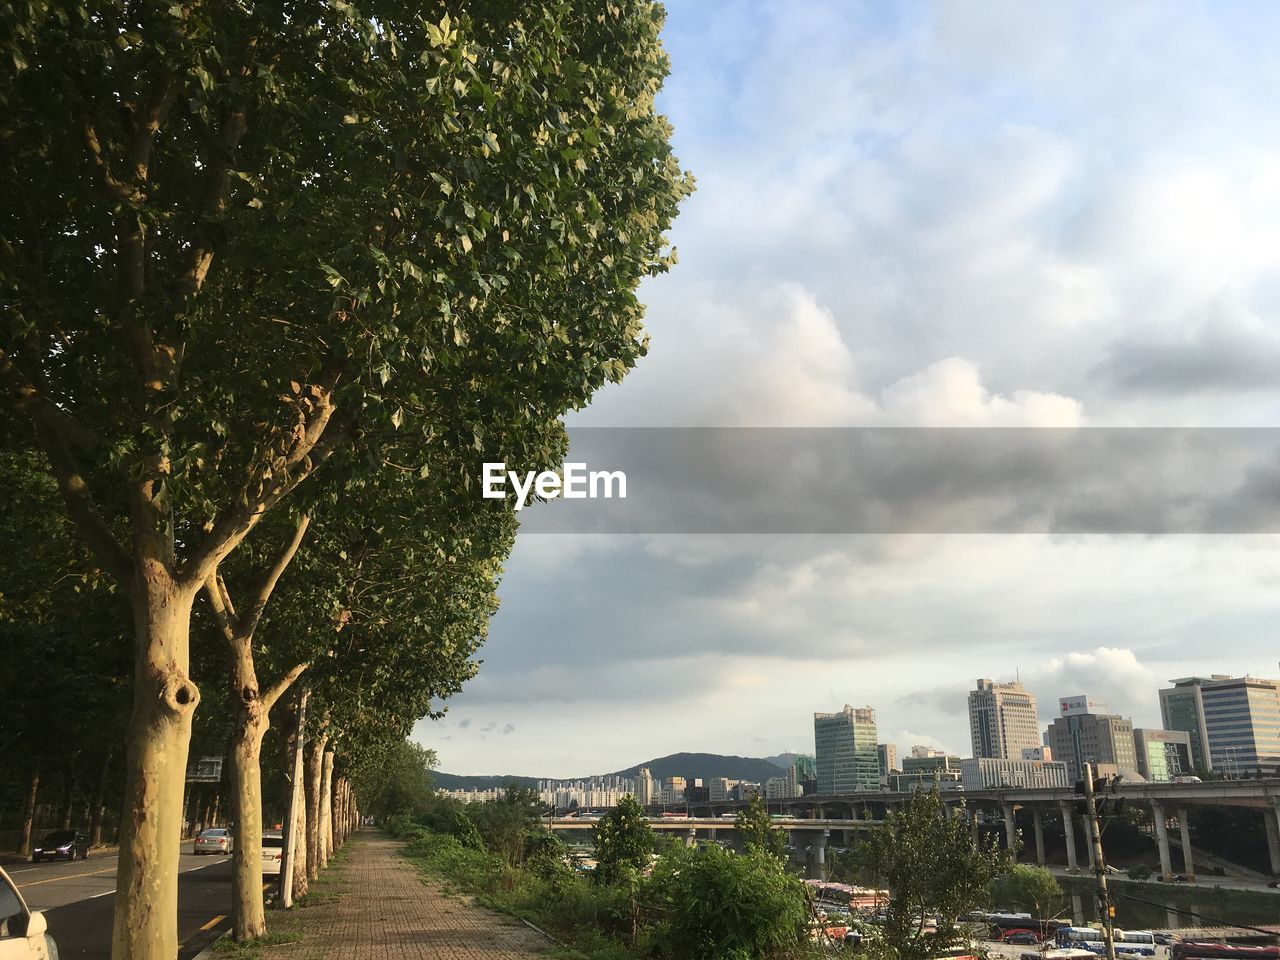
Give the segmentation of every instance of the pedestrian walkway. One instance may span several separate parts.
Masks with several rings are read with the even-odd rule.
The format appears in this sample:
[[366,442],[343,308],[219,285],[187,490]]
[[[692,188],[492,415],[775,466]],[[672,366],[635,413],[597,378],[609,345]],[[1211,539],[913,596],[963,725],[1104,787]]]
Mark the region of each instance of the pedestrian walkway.
[[347,860],[338,866],[334,891],[341,899],[299,909],[303,942],[272,947],[265,951],[266,960],[491,960],[527,960],[549,956],[552,945],[538,933],[518,921],[475,904],[468,896],[445,896],[438,884],[428,881],[399,854],[400,844],[376,833],[360,831],[350,839]]

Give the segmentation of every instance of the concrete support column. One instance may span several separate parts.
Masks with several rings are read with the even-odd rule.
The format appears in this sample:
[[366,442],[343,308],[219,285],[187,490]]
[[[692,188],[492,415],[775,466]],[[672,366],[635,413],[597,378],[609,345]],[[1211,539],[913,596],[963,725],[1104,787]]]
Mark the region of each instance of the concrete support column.
[[692,847],[696,845],[696,828],[691,827],[687,831],[685,841],[687,847]]
[[707,832],[709,840],[713,842],[717,839],[717,828],[709,828]]
[[1006,802],[1002,804],[1005,823],[1006,845],[1013,856],[1015,863],[1017,858],[1017,835],[1016,828],[1015,809],[1012,803]]
[[1087,815],[1081,815],[1081,822],[1085,839],[1085,845],[1087,853],[1090,873],[1095,873],[1097,869],[1093,840],[1093,834],[1092,823]]
[[1060,802],[1059,807],[1064,830],[1068,867],[1069,871],[1074,872],[1078,870],[1077,852],[1074,827],[1074,816],[1070,803]]
[[1182,807],[1178,812],[1178,816],[1184,864],[1184,873],[1190,880],[1194,881],[1195,873],[1194,858],[1190,839],[1188,810]]
[[1045,850],[1045,845],[1043,823],[1043,815],[1039,806],[1033,809],[1033,822],[1036,850],[1037,863],[1041,865],[1045,865],[1047,861]]
[[814,846],[814,851],[815,873],[814,879],[825,880],[825,853],[830,835],[830,830],[824,830],[817,834]]
[[968,814],[969,818],[970,829],[972,840],[975,846],[979,844],[980,835],[979,831],[977,810],[973,808],[969,808]]
[[1264,811],[1264,821],[1270,858],[1271,873],[1280,875],[1280,823],[1277,818],[1280,814],[1275,808]]
[[1165,811],[1160,803],[1152,801],[1151,806],[1161,865],[1161,879],[1167,882],[1171,881],[1173,874],[1171,853],[1169,843]]

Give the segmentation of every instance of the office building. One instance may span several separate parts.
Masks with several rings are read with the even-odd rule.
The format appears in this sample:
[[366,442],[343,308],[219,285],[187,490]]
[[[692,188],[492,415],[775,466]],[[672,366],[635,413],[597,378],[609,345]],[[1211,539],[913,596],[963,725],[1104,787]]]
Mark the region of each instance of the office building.
[[896,744],[882,743],[877,745],[877,752],[879,767],[879,773],[883,778],[891,773],[900,771]]
[[995,683],[988,679],[979,679],[975,690],[969,691],[968,702],[972,750],[976,758],[1020,759],[1022,749],[1041,745],[1040,729],[1035,698],[1018,682]]
[[1083,764],[1103,765],[1120,773],[1137,771],[1137,763],[1132,720],[1104,712],[1106,706],[1099,698],[1076,696],[1061,699],[1059,715],[1048,728],[1044,738],[1056,760],[1065,763],[1068,774],[1074,780],[1083,777]]
[[729,792],[733,782],[726,778],[722,777],[710,778],[708,785],[709,797],[710,802],[725,801],[729,798]]
[[1162,726],[1165,730],[1183,730],[1189,734],[1192,766],[1195,770],[1211,770],[1209,741],[1201,691],[1205,684],[1232,679],[1226,675],[1214,675],[1210,677],[1186,677],[1170,681],[1172,687],[1159,690]]
[[901,772],[905,774],[926,774],[935,772],[956,771],[960,769],[960,758],[955,755],[949,755],[942,751],[933,750],[917,747],[912,749],[912,755],[903,759],[902,763]]
[[1136,728],[1134,732],[1137,772],[1148,781],[1168,781],[1179,775],[1192,773],[1191,761],[1191,735],[1186,731],[1143,728]]
[[814,713],[817,792],[821,795],[843,794],[879,790],[880,785],[875,714],[871,707],[857,708],[847,705],[838,713]]
[[1274,775],[1280,772],[1280,681],[1250,677],[1213,679],[1200,687],[1211,768],[1229,777],[1253,776],[1257,774]]
[[960,760],[960,781],[965,790],[976,790],[1003,787],[1034,788],[1055,788],[1068,786],[1068,774],[1067,763],[1037,760],[985,758],[973,758]]
[[765,784],[765,799],[788,799],[802,796],[802,792],[797,775],[797,766],[793,763],[789,768],[788,773],[782,776],[769,778]]

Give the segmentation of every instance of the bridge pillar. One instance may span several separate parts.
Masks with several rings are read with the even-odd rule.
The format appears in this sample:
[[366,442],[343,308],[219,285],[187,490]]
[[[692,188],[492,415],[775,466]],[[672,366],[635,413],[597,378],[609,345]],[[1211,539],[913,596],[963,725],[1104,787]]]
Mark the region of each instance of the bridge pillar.
[[1073,873],[1078,871],[1078,865],[1074,826],[1074,815],[1070,804],[1060,800],[1059,805],[1064,831],[1068,866],[1068,870]]
[[1171,854],[1168,835],[1166,815],[1163,807],[1158,801],[1152,801],[1151,806],[1161,864],[1161,878],[1166,882],[1171,881],[1173,875]]
[[1002,806],[1005,823],[1006,845],[1016,863],[1017,857],[1017,836],[1015,812],[1014,804],[1005,801]]
[[696,828],[690,827],[686,833],[685,842],[687,847],[692,847],[696,845]]
[[1038,806],[1033,808],[1033,823],[1035,839],[1037,863],[1041,865],[1045,865],[1047,861],[1045,851],[1043,816],[1041,809]]
[[1190,880],[1194,881],[1195,873],[1194,858],[1190,839],[1188,810],[1182,807],[1178,812],[1178,816],[1180,831],[1180,837],[1183,851],[1184,873]]
[[811,879],[825,880],[825,854],[830,834],[830,830],[823,830],[816,833],[812,847],[811,871]]
[[980,835],[978,821],[978,811],[974,808],[969,808],[968,812],[971,837],[975,847],[979,845]]
[[1096,873],[1097,869],[1093,839],[1093,827],[1090,818],[1086,815],[1081,814],[1080,818],[1084,833],[1086,850],[1087,850],[1090,873]]
[[1280,874],[1280,823],[1278,819],[1280,815],[1280,810],[1273,808],[1264,811],[1264,823],[1266,830],[1271,870],[1272,874]]

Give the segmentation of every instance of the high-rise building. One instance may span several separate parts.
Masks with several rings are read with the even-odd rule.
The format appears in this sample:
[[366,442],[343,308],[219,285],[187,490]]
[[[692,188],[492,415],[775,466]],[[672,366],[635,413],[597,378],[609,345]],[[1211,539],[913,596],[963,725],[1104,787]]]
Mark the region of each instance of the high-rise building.
[[1044,738],[1056,761],[1065,763],[1067,772],[1076,780],[1082,777],[1084,763],[1107,765],[1117,772],[1136,771],[1137,763],[1132,720],[1105,712],[1105,704],[1096,697],[1077,696],[1060,699],[1060,714],[1048,728]]
[[648,768],[640,768],[637,775],[636,788],[637,800],[643,807],[659,802],[655,788],[654,778]]
[[839,713],[814,713],[817,778],[817,793],[827,795],[879,790],[880,785],[875,714],[871,707],[855,708],[847,704]]
[[893,772],[899,771],[897,748],[896,744],[882,743],[877,745],[877,754],[880,774],[883,778]]
[[1181,774],[1189,774],[1194,769],[1191,764],[1191,734],[1182,730],[1161,730],[1146,728],[1135,728],[1134,737],[1138,773],[1149,781],[1168,781]]
[[708,788],[709,790],[709,798],[710,802],[724,801],[728,799],[731,783],[729,779],[722,777],[715,777],[710,779]]
[[1250,677],[1213,679],[1200,687],[1211,767],[1229,777],[1252,775],[1256,773],[1273,774],[1280,772],[1280,681]]
[[1162,725],[1165,730],[1180,730],[1189,733],[1192,768],[1198,770],[1211,770],[1209,741],[1201,690],[1205,684],[1232,678],[1225,675],[1214,675],[1208,678],[1200,677],[1186,677],[1170,681],[1173,687],[1159,690]]
[[1019,682],[995,683],[988,679],[978,679],[976,688],[968,693],[968,703],[973,756],[977,758],[1021,759],[1021,749],[1038,746],[1041,742],[1036,700]]
[[945,751],[918,744],[912,746],[910,750],[910,757],[913,759],[927,759],[947,756]]

